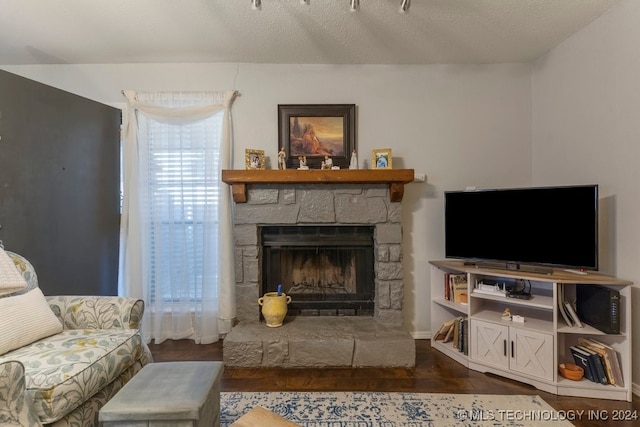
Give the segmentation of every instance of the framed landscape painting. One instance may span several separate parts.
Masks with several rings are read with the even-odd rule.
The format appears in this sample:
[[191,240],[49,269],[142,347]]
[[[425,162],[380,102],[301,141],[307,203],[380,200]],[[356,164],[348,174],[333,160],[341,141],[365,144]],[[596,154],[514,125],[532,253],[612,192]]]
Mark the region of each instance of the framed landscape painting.
[[306,156],[308,166],[313,169],[318,169],[325,157],[331,158],[334,165],[343,168],[348,168],[352,151],[355,147],[356,130],[355,121],[355,104],[280,104],[278,108],[278,149],[285,147],[287,168],[297,168],[299,157]]

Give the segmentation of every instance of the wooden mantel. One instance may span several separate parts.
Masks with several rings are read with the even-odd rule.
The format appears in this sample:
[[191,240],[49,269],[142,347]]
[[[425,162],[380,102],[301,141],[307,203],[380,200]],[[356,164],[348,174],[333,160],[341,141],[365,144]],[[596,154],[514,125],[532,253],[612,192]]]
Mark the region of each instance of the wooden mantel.
[[348,169],[334,170],[326,170],[316,169],[306,170],[289,169],[285,170],[222,170],[222,181],[231,185],[233,198],[236,203],[245,203],[247,199],[246,184],[388,184],[390,191],[390,199],[393,203],[402,201],[404,190],[404,185],[414,180],[414,169],[364,169],[352,170]]

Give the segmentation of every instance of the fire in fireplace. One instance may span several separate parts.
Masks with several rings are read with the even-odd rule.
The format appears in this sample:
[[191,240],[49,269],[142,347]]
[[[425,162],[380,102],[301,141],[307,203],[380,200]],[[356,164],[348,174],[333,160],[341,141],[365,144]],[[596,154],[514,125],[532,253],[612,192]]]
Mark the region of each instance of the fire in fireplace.
[[373,316],[374,308],[374,226],[325,226],[321,225],[305,226],[261,226],[261,243],[263,252],[262,279],[262,293],[277,291],[278,285],[282,285],[283,291],[293,299],[287,311],[290,316],[306,315],[345,316]]

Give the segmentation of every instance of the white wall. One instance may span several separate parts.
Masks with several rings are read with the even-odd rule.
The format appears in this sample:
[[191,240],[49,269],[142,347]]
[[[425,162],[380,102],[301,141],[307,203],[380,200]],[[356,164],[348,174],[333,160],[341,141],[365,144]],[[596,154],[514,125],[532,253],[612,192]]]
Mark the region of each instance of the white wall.
[[[632,299],[633,307],[639,307],[640,259],[640,186],[640,31],[640,2],[636,0],[625,0],[606,14],[535,62],[533,73],[533,183],[537,185],[564,183],[595,183],[600,185],[601,209],[602,271],[635,282]],[[633,383],[640,384],[640,317],[635,311],[633,319]]]
[[443,191],[475,186],[479,188],[521,186],[531,184],[531,66],[524,64],[484,65],[382,66],[364,66],[232,64],[126,64],[108,65],[3,66],[5,70],[105,103],[116,104],[123,102],[122,89],[149,90],[238,90],[241,94],[233,106],[235,137],[235,168],[244,169],[244,148],[264,149],[274,165],[278,146],[277,105],[289,103],[352,103],[357,105],[357,146],[361,165],[373,148],[392,148],[394,168],[412,168],[427,175],[427,183],[413,183],[405,187],[403,206],[405,224],[404,235],[407,327],[418,338],[430,338],[430,291],[428,260],[444,258]]

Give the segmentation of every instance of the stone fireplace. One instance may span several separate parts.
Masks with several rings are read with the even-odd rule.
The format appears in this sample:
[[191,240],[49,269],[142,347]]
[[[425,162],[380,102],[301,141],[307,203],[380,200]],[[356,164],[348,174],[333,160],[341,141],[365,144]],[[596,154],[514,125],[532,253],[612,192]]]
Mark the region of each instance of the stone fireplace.
[[[380,177],[385,171],[328,171],[306,171],[223,171],[223,181],[234,184],[228,173],[237,173],[247,182],[240,191],[234,187],[234,221],[236,308],[238,323],[225,338],[223,357],[227,366],[272,366],[295,367],[324,366],[415,366],[415,344],[403,325],[402,213],[396,190]],[[279,283],[292,299],[289,315],[281,328],[268,328],[260,320],[259,297],[266,292],[274,291]],[[351,182],[350,177],[364,176],[363,172],[375,175],[363,182]],[[309,182],[318,172],[323,172],[322,183]],[[267,173],[264,182],[256,182],[256,176]]]

